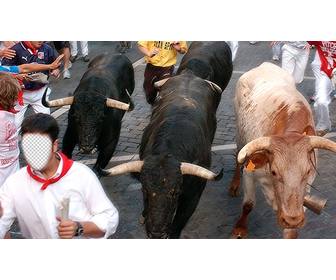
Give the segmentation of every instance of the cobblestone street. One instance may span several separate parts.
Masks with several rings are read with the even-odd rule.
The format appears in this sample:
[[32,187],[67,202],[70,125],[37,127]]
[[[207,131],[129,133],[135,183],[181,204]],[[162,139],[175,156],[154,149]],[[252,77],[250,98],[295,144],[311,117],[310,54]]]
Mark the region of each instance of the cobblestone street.
[[[235,119],[232,100],[236,83],[240,76],[245,72],[265,61],[271,61],[272,54],[268,42],[259,42],[253,46],[246,42],[240,42],[238,53],[234,65],[234,72],[228,86],[224,92],[217,113],[217,130],[213,144],[212,161],[212,171],[217,172],[224,168],[224,178],[217,182],[208,182],[196,211],[182,233],[182,238],[229,238],[234,225],[240,214],[241,209],[242,193],[236,198],[229,197],[228,187],[234,171],[236,150],[232,146],[235,142]],[[135,65],[135,89],[132,96],[135,106],[134,111],[125,113],[118,145],[113,157],[108,167],[137,158],[142,134],[149,121],[152,108],[146,103],[142,87],[145,64],[136,48],[136,42],[133,42],[133,48],[126,54]],[[312,193],[328,199],[327,205],[321,215],[317,215],[308,210],[306,212],[306,224],[299,234],[299,238],[336,238],[336,191],[334,166],[336,166],[336,155],[326,151],[320,151],[318,158],[318,174],[313,185]],[[111,238],[146,238],[143,226],[138,222],[142,209],[142,196],[140,183],[129,175],[114,176],[100,179],[106,192],[120,212],[120,222],[117,232]],[[262,193],[258,189],[257,205],[249,217],[249,238],[282,238],[282,233],[277,224],[276,217],[271,208],[266,202]],[[85,70],[87,64],[80,60],[72,65],[71,72],[72,78],[68,80],[53,80],[51,86],[53,91],[50,97],[52,99],[67,96],[73,92]],[[310,65],[314,51],[312,51],[306,71],[306,76],[299,89],[307,98],[314,93],[314,81]],[[116,42],[89,42],[90,54],[91,58],[102,52],[115,53]],[[67,112],[62,114],[58,111],[52,110],[61,128],[60,139],[62,139],[67,125]],[[74,159],[79,160],[90,166],[96,161],[94,156],[84,156],[79,154],[76,147]],[[332,102],[330,110],[333,123],[333,132],[336,127],[336,102]],[[326,136],[336,142],[336,134],[332,132]]]

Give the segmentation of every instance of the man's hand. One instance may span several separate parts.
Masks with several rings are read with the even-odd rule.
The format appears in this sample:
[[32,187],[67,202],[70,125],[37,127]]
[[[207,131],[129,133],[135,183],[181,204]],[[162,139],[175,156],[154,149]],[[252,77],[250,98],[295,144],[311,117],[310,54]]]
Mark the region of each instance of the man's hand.
[[175,50],[180,51],[181,49],[180,42],[178,41],[173,41],[171,44]]
[[25,80],[26,81],[32,81],[32,78],[28,76],[30,75],[25,74],[19,74],[15,75],[15,78],[21,81]]
[[307,43],[304,48],[306,50],[310,50],[311,46],[309,43]]
[[1,50],[0,51],[0,57],[4,57],[5,58],[10,59],[14,58],[16,54],[15,50],[9,49],[10,48],[5,48]]
[[56,58],[54,62],[49,65],[50,66],[50,70],[53,70],[59,68],[61,64],[61,60],[63,59],[64,55],[65,54],[62,54]]
[[173,41],[171,44],[175,50],[182,54],[186,53],[185,52],[184,48],[183,50],[179,41]]
[[148,56],[151,57],[152,57],[159,53],[160,49],[156,48],[152,49],[154,50],[149,51],[149,52]]
[[61,217],[56,217],[56,219],[60,222],[57,228],[59,236],[62,239],[72,239],[74,236],[76,232],[77,228],[77,223],[71,220],[66,220],[59,218]]
[[60,70],[59,69],[55,69],[53,70],[52,70],[50,74],[55,77],[58,78],[59,78],[60,74]]

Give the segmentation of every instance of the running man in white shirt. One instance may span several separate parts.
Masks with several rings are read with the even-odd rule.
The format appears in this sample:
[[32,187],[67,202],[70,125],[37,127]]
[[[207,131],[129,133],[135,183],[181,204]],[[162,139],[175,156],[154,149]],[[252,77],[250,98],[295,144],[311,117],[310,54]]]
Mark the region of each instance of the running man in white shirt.
[[[118,212],[106,195],[96,175],[86,166],[80,163],[74,162],[58,151],[58,138],[59,129],[56,121],[51,115],[39,113],[28,117],[23,121],[21,130],[23,154],[28,165],[9,177],[7,179],[0,189],[0,200],[3,210],[3,215],[0,219],[0,237],[3,238],[17,217],[22,234],[26,238],[64,238],[69,239],[74,237],[95,238],[108,237],[115,233],[119,219]],[[66,199],[70,200],[69,205],[68,218],[61,217],[61,208]]]

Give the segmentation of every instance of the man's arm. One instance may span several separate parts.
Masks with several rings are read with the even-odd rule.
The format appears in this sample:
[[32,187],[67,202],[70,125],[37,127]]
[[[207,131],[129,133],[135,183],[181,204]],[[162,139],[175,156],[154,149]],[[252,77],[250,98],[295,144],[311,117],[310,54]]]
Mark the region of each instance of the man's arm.
[[103,237],[107,238],[115,232],[119,222],[119,216],[118,211],[106,195],[100,182],[92,171],[86,167],[82,167],[86,169],[82,171],[83,177],[87,177],[83,179],[84,184],[81,191],[81,196],[91,216],[90,218],[84,221],[64,220],[57,218],[60,222],[58,229],[59,236],[62,238],[74,238],[77,228],[77,221],[81,224],[83,228],[83,236],[91,238],[99,238]]
[[6,182],[5,182],[0,189],[0,201],[2,209],[2,215],[0,218],[0,238],[2,239],[8,236],[8,232],[16,217],[13,202],[8,191],[8,187]]
[[[11,53],[15,55],[14,56],[12,55],[9,57],[3,57],[2,61],[1,62],[2,65],[11,66],[17,65],[21,64],[18,59],[18,54],[15,48],[16,48],[16,45],[11,48],[7,50],[13,51]],[[14,51],[15,52],[14,54],[13,52]]]
[[15,50],[13,50],[9,48],[6,47],[0,50],[0,59],[3,58],[11,59],[14,58],[16,53]]
[[148,57],[152,57],[156,55],[160,50],[157,48],[152,49],[154,50],[149,50],[148,48],[143,45],[139,43],[138,44],[138,48],[141,53]]
[[[78,226],[77,222],[70,220],[65,220],[58,217],[57,216],[57,220],[60,222],[57,228],[58,230],[59,235],[61,239],[72,239],[75,235],[77,231],[78,227]],[[83,237],[95,238],[99,238],[104,237],[105,233],[104,231],[97,227],[97,225],[92,222],[80,222],[80,223],[83,228]]]
[[61,65],[61,61],[64,55],[59,55],[56,60],[50,64],[23,64],[18,66],[19,68],[19,73],[25,73],[36,72],[52,70],[56,69]]

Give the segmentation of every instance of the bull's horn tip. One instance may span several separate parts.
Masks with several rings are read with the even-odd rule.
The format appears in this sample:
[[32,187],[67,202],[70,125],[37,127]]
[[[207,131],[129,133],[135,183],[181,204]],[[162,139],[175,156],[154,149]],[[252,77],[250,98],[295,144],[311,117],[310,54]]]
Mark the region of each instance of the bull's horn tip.
[[220,181],[218,180],[222,179],[223,175],[223,167],[220,172],[214,177],[214,181]]
[[132,102],[131,102],[127,105],[129,105],[129,107],[127,111],[130,111],[128,112],[133,111],[134,107],[134,103]]
[[103,169],[100,167],[98,167],[98,172],[102,177],[106,177],[110,175],[110,172],[106,171],[108,170]]
[[237,159],[238,163],[240,163],[240,164],[244,162],[246,157],[246,152],[239,152],[238,154],[238,158]]

